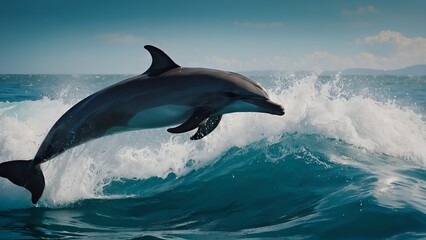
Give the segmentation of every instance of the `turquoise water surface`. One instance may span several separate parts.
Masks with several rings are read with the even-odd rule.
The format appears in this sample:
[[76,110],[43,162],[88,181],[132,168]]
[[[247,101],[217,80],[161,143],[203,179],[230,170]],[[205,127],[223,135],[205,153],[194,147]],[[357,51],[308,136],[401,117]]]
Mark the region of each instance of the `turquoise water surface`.
[[[109,239],[247,239],[282,238],[304,239],[309,238],[334,239],[399,239],[426,238],[426,77],[394,76],[357,76],[271,73],[252,77],[266,87],[272,100],[282,104],[287,110],[283,117],[254,113],[242,113],[225,115],[219,127],[209,136],[199,141],[189,141],[190,133],[173,135],[161,129],[130,132],[102,138],[72,149],[42,165],[46,180],[46,189],[38,204],[32,205],[29,192],[0,178],[0,239],[80,238]],[[130,76],[116,75],[0,75],[0,162],[18,159],[31,159],[53,123],[75,103],[94,92]]]

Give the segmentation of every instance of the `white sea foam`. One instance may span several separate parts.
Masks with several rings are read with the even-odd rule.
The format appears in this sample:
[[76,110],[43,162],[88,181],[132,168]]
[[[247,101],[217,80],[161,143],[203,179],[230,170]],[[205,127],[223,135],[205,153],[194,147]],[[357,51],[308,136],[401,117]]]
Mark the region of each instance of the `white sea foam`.
[[[275,141],[284,133],[296,132],[322,135],[327,137],[340,139],[357,147],[370,151],[394,156],[410,163],[422,166],[426,165],[426,124],[422,119],[422,115],[409,108],[404,108],[393,102],[380,102],[361,94],[348,96],[343,94],[344,89],[337,87],[336,81],[324,84],[317,84],[318,76],[315,74],[294,80],[291,84],[282,84],[289,79],[277,79],[277,87],[269,90],[272,100],[281,103],[286,109],[286,115],[282,117],[256,113],[242,113],[226,115],[216,130],[203,140],[197,141],[189,141],[190,134],[170,135],[163,129],[129,132],[98,139],[73,149],[42,165],[46,180],[46,188],[42,198],[41,204],[52,206],[73,202],[79,199],[101,197],[104,185],[114,178],[144,179],[155,176],[164,178],[173,172],[179,177],[193,170],[211,163],[226,150],[234,146],[242,147],[262,139]],[[38,101],[27,101],[15,103],[0,103],[0,161],[19,159],[31,159],[34,155],[49,129],[54,123],[71,105],[61,100],[42,99]],[[10,191],[14,193],[2,200],[4,208],[29,206],[29,194],[24,190],[19,190],[5,179],[0,179],[0,191]],[[17,203],[15,199],[27,199]]]
[[395,156],[422,165],[426,165],[426,124],[422,118],[422,115],[411,109],[402,107],[392,101],[382,102],[372,99],[366,94],[354,94],[348,97],[335,93],[344,91],[344,89],[337,89],[335,82],[339,80],[315,87],[317,79],[317,75],[312,75],[295,82],[293,86],[288,89],[282,90],[278,89],[273,97],[286,107],[286,116],[282,121],[271,118],[264,118],[269,121],[281,132],[294,132],[320,134],[327,137],[336,138],[369,151]]

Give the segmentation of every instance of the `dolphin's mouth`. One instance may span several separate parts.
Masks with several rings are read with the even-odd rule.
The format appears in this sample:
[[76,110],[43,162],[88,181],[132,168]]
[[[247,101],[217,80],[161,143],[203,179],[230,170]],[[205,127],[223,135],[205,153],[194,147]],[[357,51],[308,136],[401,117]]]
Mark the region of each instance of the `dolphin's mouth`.
[[284,107],[276,103],[275,103],[268,99],[244,99],[243,101],[250,103],[259,107],[263,110],[263,112],[275,115],[277,115],[281,116],[285,114],[285,110]]

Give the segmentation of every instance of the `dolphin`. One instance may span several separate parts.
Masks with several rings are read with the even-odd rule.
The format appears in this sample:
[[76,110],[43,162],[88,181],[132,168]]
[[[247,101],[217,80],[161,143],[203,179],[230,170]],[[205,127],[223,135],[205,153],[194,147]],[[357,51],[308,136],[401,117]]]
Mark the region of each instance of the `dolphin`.
[[0,176],[6,178],[13,183],[26,188],[31,192],[34,205],[40,198],[46,185],[40,165],[69,149],[98,138],[127,131],[154,128],[175,126],[166,130],[174,134],[197,130],[190,139],[195,140],[201,139],[213,131],[219,124],[223,114],[238,112],[258,112],[276,115],[284,115],[284,108],[280,105],[271,101],[266,91],[256,82],[246,77],[236,73],[211,69],[199,68],[187,68],[179,66],[166,54],[162,50],[148,44],[144,47],[151,54],[152,64],[143,74],[127,79],[105,88],[87,97],[76,104],[60,117],[50,130],[40,146],[33,160],[17,160],[0,163]]

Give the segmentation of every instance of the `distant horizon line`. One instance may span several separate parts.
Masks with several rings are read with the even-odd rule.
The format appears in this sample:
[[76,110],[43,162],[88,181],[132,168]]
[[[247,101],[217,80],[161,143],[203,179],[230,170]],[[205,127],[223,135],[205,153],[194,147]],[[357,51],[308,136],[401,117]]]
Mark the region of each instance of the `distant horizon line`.
[[[296,73],[315,73],[313,72],[322,73],[336,73],[348,71],[359,70],[366,71],[389,72],[402,70],[411,68],[416,67],[422,67],[426,70],[426,64],[418,64],[412,65],[406,67],[384,70],[386,69],[367,68],[359,67],[349,68],[338,70],[322,70],[318,67],[317,70],[285,70],[269,69],[247,70],[243,70],[239,71],[235,70],[234,72],[243,73],[267,72]],[[0,75],[140,75],[144,73],[0,73]]]

